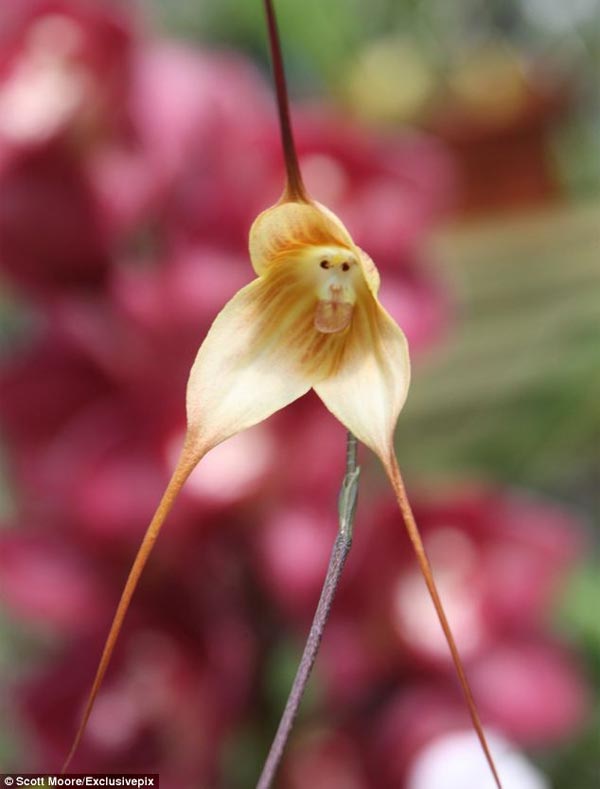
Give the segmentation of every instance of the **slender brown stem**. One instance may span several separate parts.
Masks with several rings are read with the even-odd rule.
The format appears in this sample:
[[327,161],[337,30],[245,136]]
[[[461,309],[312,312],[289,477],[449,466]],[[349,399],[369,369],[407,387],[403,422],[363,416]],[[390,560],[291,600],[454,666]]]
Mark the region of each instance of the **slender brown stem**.
[[284,200],[305,202],[309,200],[302,178],[299,166],[290,119],[288,93],[276,17],[272,0],[264,0],[264,7],[267,20],[269,43],[276,93],[281,139],[284,155],[287,179]]
[[405,487],[396,458],[393,451],[385,463],[386,471],[392,484],[408,535],[417,557],[418,562],[448,645],[457,674],[462,688],[473,725],[498,789],[503,789],[483,728],[475,702],[452,631],[445,612],[433,575],[432,569],[423,544],[406,492]]
[[356,466],[357,439],[349,432],[347,442],[346,471],[339,497],[339,530],[332,551],[326,576],[317,608],[300,663],[281,719],[257,785],[255,789],[267,789],[271,787],[289,737],[313,666],[315,661],[333,601],[352,542],[352,532],[356,506],[360,469]]

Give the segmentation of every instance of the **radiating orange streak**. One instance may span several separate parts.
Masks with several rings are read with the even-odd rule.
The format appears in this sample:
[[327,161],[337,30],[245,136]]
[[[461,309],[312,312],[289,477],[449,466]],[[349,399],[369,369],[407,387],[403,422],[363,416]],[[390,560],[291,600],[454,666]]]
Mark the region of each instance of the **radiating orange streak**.
[[452,658],[467,704],[472,722],[498,789],[502,789],[502,785],[486,738],[473,696],[462,662],[458,649],[434,580],[431,565],[425,551],[424,545],[407,496],[404,484],[395,455],[392,451],[389,457],[384,463],[385,469],[392,484],[407,532],[416,554],[418,562],[451,653]]
[[61,775],[66,772],[80,744],[109,664],[134,592],[162,526],[186,480],[199,461],[198,457],[191,454],[184,449],[181,456],[142,541],[134,560],[118,604],[103,650],[77,733],[70,750],[61,770]]

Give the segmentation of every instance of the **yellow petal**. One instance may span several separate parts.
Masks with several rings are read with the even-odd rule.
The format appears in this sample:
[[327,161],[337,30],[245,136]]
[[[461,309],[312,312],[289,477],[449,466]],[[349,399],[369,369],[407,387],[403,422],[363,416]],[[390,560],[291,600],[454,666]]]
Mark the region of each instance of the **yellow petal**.
[[314,287],[308,287],[306,267],[283,263],[238,292],[217,317],[199,351],[191,371],[187,389],[188,442],[198,452],[205,452],[227,438],[263,420],[309,390],[314,383],[331,374],[338,364],[344,348],[344,333],[326,334],[318,331],[314,325],[317,302]]
[[251,228],[249,239],[249,248],[252,264],[257,274],[262,275],[275,264],[282,260],[289,261],[294,259],[298,253],[303,253],[309,247],[319,247],[330,244],[351,250],[354,245],[348,232],[334,215],[329,216],[313,203],[284,202],[264,211],[257,217]]
[[368,287],[374,297],[377,297],[380,285],[380,275],[373,261],[370,256],[357,246],[355,249],[362,272]]
[[397,419],[407,395],[410,378],[410,364],[406,339],[399,327],[371,294],[365,291],[362,298],[357,301],[343,356],[334,374],[316,384],[314,388],[329,410],[361,441],[368,446],[386,463],[393,446],[393,435]]
[[249,247],[252,264],[257,274],[262,275],[283,261],[287,263],[304,259],[311,249],[327,247],[347,250],[358,261],[367,285],[375,296],[379,288],[379,275],[371,259],[355,245],[348,231],[336,215],[324,206],[318,203],[281,202],[261,213],[250,228]]

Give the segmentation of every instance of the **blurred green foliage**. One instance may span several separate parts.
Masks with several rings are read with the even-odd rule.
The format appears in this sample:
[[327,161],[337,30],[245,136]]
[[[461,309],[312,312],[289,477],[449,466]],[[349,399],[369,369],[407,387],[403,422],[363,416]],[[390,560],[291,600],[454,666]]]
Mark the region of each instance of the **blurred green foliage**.
[[438,240],[436,254],[455,298],[456,328],[416,376],[398,436],[414,471],[445,474],[478,471],[513,484],[538,486],[553,495],[567,494],[572,485],[576,500],[590,487],[589,505],[599,512],[593,479],[598,473],[598,449],[600,434],[600,264],[598,253],[600,207],[592,202],[577,208],[560,208],[530,217],[488,221],[460,231],[450,231]]
[[[592,556],[574,577],[563,599],[558,613],[557,624],[572,640],[579,644],[586,660],[588,674],[595,688],[600,687],[600,619],[597,614],[600,609],[600,575],[599,571],[600,555]],[[540,754],[540,759],[545,769],[553,778],[557,787],[575,787],[579,789],[594,789],[600,784],[600,704],[591,700],[591,713],[589,724],[583,732],[571,742],[551,752]]]

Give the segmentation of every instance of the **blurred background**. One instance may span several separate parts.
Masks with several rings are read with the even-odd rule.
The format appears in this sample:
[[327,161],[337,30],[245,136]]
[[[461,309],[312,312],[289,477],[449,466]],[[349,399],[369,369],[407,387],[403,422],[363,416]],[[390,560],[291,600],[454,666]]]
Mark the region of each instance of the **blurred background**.
[[[600,3],[596,0],[331,0],[277,1],[302,169],[311,193],[337,212],[382,271],[382,301],[410,337],[415,379],[397,434],[398,457],[501,772],[510,789],[591,789],[600,785],[600,570],[598,533],[600,514]],[[6,770],[57,770],[68,750],[126,572],[169,474],[183,434],[185,377],[204,334],[227,299],[251,278],[246,235],[255,215],[278,198],[284,180],[260,0],[159,0],[135,3],[77,0],[8,0],[0,10],[0,670],[0,765]],[[311,394],[273,418],[214,450],[195,473],[167,525],[142,581],[74,770],[160,772],[163,788],[238,789],[254,786],[286,698],[316,602],[336,529],[336,498],[344,467],[344,431]],[[489,782],[445,645],[377,461],[365,451],[355,542],[308,694],[279,778],[280,789],[485,789]]]

